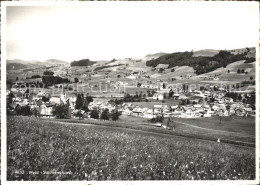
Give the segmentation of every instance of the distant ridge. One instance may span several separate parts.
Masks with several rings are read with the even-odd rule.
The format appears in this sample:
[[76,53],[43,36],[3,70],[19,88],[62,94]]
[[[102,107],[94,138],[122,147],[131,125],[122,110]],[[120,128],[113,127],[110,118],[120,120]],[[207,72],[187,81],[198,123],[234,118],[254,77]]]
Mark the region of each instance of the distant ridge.
[[48,66],[61,65],[68,64],[68,62],[63,61],[55,59],[50,59],[45,61],[29,60],[14,59],[12,60],[8,60],[6,61],[7,65],[7,70],[14,70],[21,69],[32,68],[36,66]]

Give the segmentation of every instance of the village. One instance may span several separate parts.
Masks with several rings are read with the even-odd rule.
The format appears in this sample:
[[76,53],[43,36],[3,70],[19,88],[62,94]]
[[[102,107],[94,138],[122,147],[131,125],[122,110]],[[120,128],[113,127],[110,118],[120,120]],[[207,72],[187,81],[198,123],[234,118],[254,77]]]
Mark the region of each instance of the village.
[[[170,84],[161,80],[157,80],[152,84],[143,84],[139,82],[137,83],[137,87],[142,92],[139,94],[131,95],[126,92],[120,97],[106,98],[98,98],[92,97],[87,94],[82,95],[81,104],[81,106],[77,106],[78,95],[74,93],[68,94],[66,90],[62,89],[59,94],[52,95],[49,93],[43,92],[39,90],[38,93],[34,93],[19,86],[22,82],[16,82],[11,89],[7,90],[7,113],[11,115],[27,115],[39,117],[50,118],[61,117],[54,114],[54,109],[61,105],[67,105],[68,111],[67,115],[64,117],[71,119],[102,119],[102,113],[106,110],[107,113],[117,112],[120,115],[139,117],[150,119],[154,119],[158,117],[196,118],[218,116],[218,117],[222,116],[226,117],[231,116],[255,116],[255,94],[254,89],[234,92],[229,92],[228,89],[219,87],[212,85],[207,88],[202,88],[198,89],[194,88],[189,88],[189,85],[185,84],[177,85],[172,83]],[[112,86],[120,89],[120,86],[127,85],[127,83],[120,81],[112,81],[108,80],[107,82]],[[91,99],[83,109],[82,107],[84,101],[87,97]],[[94,116],[91,114],[94,110],[98,112],[98,116]],[[147,94],[143,93],[142,89],[147,90]],[[22,108],[26,110],[25,113],[21,112]],[[54,86],[59,86],[64,84],[57,84]]]

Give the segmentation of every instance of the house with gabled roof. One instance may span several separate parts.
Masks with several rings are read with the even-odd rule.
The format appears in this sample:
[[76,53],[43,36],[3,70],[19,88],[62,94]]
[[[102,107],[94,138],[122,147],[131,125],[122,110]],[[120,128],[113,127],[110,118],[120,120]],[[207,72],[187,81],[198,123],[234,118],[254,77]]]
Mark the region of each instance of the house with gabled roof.
[[40,109],[39,116],[42,117],[54,118],[54,116],[52,112],[53,110],[53,105],[49,104],[47,104],[43,103],[40,107]]
[[50,103],[59,104],[61,103],[61,101],[60,97],[56,96],[52,96],[49,100]]
[[163,100],[164,98],[163,94],[159,94],[157,93],[153,95],[153,99],[156,100]]

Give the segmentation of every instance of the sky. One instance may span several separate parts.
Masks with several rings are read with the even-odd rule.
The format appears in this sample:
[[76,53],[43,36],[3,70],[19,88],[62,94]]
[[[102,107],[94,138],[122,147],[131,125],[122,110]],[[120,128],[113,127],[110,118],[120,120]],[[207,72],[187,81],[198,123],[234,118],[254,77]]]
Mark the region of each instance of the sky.
[[6,52],[7,59],[39,60],[58,59],[70,62],[76,60],[88,58],[91,60],[109,60],[123,58],[138,58],[150,54],[161,52],[172,53],[174,52],[207,49],[232,49],[256,46],[258,39],[259,7],[256,2],[112,2],[87,2],[79,4],[75,4],[68,6],[64,4],[59,4],[59,6],[6,6]]

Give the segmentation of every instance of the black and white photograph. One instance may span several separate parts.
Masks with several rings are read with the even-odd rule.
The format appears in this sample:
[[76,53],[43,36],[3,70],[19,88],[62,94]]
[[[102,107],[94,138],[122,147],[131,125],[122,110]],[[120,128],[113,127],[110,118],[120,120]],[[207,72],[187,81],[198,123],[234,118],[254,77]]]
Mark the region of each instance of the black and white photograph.
[[3,184],[46,181],[61,184],[66,181],[90,184],[117,182],[123,184],[148,183],[177,184],[188,183],[208,183],[259,184],[259,2],[146,2],[1,2],[1,9],[1,145],[1,180]]

